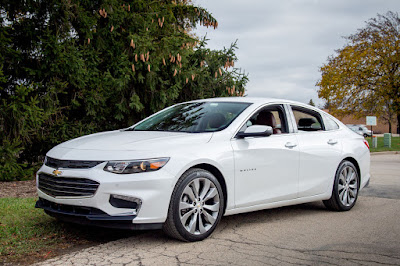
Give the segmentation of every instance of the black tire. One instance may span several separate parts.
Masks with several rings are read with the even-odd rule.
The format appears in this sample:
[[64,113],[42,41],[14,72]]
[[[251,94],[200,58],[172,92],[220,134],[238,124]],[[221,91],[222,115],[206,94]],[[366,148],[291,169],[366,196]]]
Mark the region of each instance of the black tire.
[[[193,168],[185,172],[178,181],[171,196],[167,219],[163,226],[163,231],[171,237],[188,242],[200,241],[206,238],[214,231],[220,220],[223,214],[224,208],[224,198],[223,191],[219,182],[215,176],[209,172],[203,169]],[[196,194],[199,194],[198,201],[194,202],[185,192],[189,187],[194,192],[194,182],[196,182],[199,181],[199,186]],[[184,216],[193,211],[197,211],[189,215],[191,219],[187,226]],[[196,232],[192,233],[188,231],[191,224],[194,224]],[[185,204],[189,204],[190,207],[180,210],[181,203]],[[205,206],[213,206],[216,211],[209,211]],[[207,200],[207,196],[212,195],[217,192],[218,194]],[[201,202],[200,197],[203,191],[207,191],[203,196]],[[200,225],[203,231],[207,228],[207,232],[200,232]],[[213,224],[208,221],[213,220]],[[210,187],[206,188],[209,183]],[[211,217],[211,219],[206,217]]]
[[[331,198],[328,200],[323,201],[324,205],[330,210],[337,211],[347,211],[351,209],[355,204],[357,200],[358,196],[359,188],[359,183],[360,179],[356,168],[352,162],[344,160],[340,163],[335,175]],[[346,174],[346,176],[343,175]]]

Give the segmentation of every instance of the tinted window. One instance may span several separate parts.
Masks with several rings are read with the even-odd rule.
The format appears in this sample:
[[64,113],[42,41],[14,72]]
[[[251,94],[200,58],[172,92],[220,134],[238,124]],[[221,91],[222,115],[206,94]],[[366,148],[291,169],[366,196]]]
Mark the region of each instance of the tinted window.
[[315,111],[300,107],[292,106],[292,110],[294,115],[296,124],[299,131],[317,131],[324,130],[322,121],[321,117],[319,113]]
[[192,103],[181,104],[165,110],[152,117],[145,120],[130,130],[139,131],[162,131],[185,132],[212,132],[221,130],[229,126],[234,119],[250,105],[250,103],[224,102],[196,102]]

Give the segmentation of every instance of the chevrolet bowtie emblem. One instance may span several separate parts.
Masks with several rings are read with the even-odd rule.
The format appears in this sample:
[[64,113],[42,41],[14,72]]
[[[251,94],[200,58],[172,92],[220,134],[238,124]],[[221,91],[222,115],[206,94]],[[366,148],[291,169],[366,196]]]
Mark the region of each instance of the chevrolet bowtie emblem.
[[55,176],[60,176],[62,173],[63,172],[57,169],[52,172]]

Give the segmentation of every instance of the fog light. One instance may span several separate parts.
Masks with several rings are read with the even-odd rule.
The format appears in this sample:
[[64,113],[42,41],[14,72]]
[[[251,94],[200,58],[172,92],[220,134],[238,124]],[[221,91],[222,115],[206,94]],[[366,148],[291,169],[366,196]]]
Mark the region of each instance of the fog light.
[[133,209],[134,214],[137,214],[139,211],[142,204],[142,201],[138,198],[128,196],[118,195],[110,195],[109,203],[114,207],[117,208]]

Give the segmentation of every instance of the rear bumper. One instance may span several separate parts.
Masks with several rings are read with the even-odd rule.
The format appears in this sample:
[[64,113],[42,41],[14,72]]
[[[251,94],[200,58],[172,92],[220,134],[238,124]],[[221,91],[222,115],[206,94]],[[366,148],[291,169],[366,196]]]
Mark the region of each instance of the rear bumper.
[[39,208],[43,209],[46,213],[54,217],[63,221],[80,224],[87,225],[110,228],[127,229],[139,230],[156,229],[161,229],[163,224],[159,223],[133,224],[132,222],[136,217],[136,215],[112,216],[107,214],[99,209],[88,207],[75,206],[73,205],[59,204],[40,198],[36,203],[35,208]]

